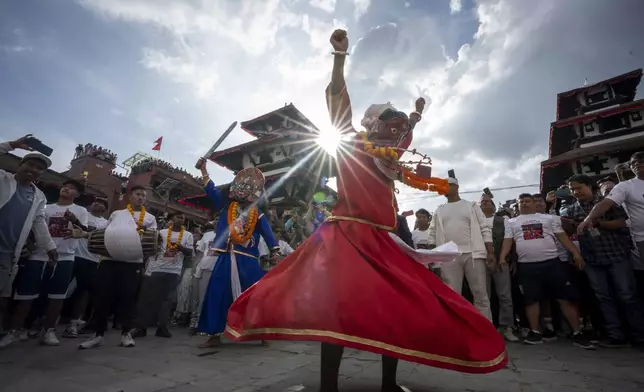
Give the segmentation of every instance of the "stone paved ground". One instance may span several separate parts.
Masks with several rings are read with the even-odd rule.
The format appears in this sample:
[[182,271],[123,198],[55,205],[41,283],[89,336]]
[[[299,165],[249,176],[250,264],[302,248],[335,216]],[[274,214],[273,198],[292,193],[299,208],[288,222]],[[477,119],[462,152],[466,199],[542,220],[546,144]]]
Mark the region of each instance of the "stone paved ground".
[[[152,337],[138,340],[137,347],[128,349],[117,347],[118,334],[108,335],[107,345],[99,350],[77,351],[77,341],[63,340],[61,347],[41,347],[34,341],[19,344],[0,351],[0,391],[5,392],[85,392],[90,391],[115,392],[315,392],[319,374],[319,346],[315,344],[292,342],[273,342],[267,347],[251,344],[230,344],[216,350],[201,350],[195,347],[203,338],[186,336],[183,330],[175,330],[175,337],[169,340]],[[530,347],[514,344],[509,346],[511,361],[508,369],[489,375],[472,376],[405,363],[400,366],[399,381],[414,392],[508,392],[512,391],[531,392],[570,392],[593,391],[616,392],[644,391],[644,354],[631,349],[586,351],[572,347],[568,342],[554,342],[542,346]],[[380,363],[378,356],[356,351],[347,351],[342,367],[341,390],[347,392],[379,391]]]

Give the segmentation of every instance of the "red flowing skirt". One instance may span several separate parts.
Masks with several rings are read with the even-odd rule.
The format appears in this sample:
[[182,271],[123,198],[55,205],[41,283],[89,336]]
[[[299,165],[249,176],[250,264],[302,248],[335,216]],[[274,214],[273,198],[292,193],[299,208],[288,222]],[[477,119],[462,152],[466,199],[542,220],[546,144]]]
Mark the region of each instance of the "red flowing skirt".
[[235,341],[262,340],[317,341],[368,351],[422,364],[469,373],[490,373],[503,368],[507,362],[504,340],[491,323],[465,299],[443,283],[432,272],[405,254],[386,232],[358,222],[340,221],[324,224],[292,254],[284,259],[262,279],[243,293],[233,304],[228,313],[226,335]]

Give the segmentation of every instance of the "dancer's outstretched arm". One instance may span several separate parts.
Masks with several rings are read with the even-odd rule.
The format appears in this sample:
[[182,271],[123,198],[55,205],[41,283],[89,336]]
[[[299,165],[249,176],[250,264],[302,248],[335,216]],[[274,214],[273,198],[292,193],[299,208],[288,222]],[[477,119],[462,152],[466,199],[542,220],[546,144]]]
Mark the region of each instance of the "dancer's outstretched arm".
[[356,132],[351,123],[352,116],[351,102],[347,91],[344,74],[344,68],[348,47],[348,40],[346,31],[342,30],[335,30],[331,36],[330,40],[333,50],[334,61],[333,65],[331,81],[326,90],[327,105],[333,126],[342,134]]
[[204,190],[208,196],[212,201],[214,205],[214,209],[218,211],[224,208],[225,205],[222,193],[215,185],[213,181],[211,180],[208,172],[206,166],[206,159],[202,159],[199,161],[201,165],[200,168],[202,174]]

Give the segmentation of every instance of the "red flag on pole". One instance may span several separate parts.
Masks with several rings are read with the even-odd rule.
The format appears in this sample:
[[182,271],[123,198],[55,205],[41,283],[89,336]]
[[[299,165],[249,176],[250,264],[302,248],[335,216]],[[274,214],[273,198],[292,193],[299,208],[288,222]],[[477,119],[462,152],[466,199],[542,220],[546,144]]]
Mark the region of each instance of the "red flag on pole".
[[153,151],[160,151],[161,149],[163,138],[164,137],[160,137],[154,142],[154,146],[152,148]]

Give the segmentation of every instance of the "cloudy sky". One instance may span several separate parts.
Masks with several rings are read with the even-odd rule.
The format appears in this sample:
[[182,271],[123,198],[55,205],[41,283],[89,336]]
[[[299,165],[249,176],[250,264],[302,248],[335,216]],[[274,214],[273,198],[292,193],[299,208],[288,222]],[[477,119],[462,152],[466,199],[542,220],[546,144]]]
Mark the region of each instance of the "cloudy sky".
[[[55,169],[65,170],[77,144],[91,142],[116,151],[122,160],[139,151],[148,153],[155,139],[164,136],[162,158],[189,169],[232,121],[244,121],[292,102],[322,130],[330,130],[323,95],[332,62],[328,37],[335,28],[347,28],[351,44],[347,79],[356,117],[370,104],[390,101],[401,109],[410,110],[416,97],[423,94],[429,104],[422,123],[417,127],[414,146],[434,158],[434,173],[443,175],[453,167],[464,191],[535,184],[539,183],[539,164],[547,153],[549,123],[555,119],[556,93],[600,80],[644,66],[644,0],[157,0],[24,0],[0,2],[0,135],[7,140],[32,132],[54,148]],[[399,199],[404,209],[433,208],[444,200],[403,188]],[[494,192],[498,200],[515,197],[519,191],[537,191],[536,186],[518,190]],[[250,140],[244,132],[237,130],[222,147]],[[232,175],[212,165],[215,179],[228,182]]]

